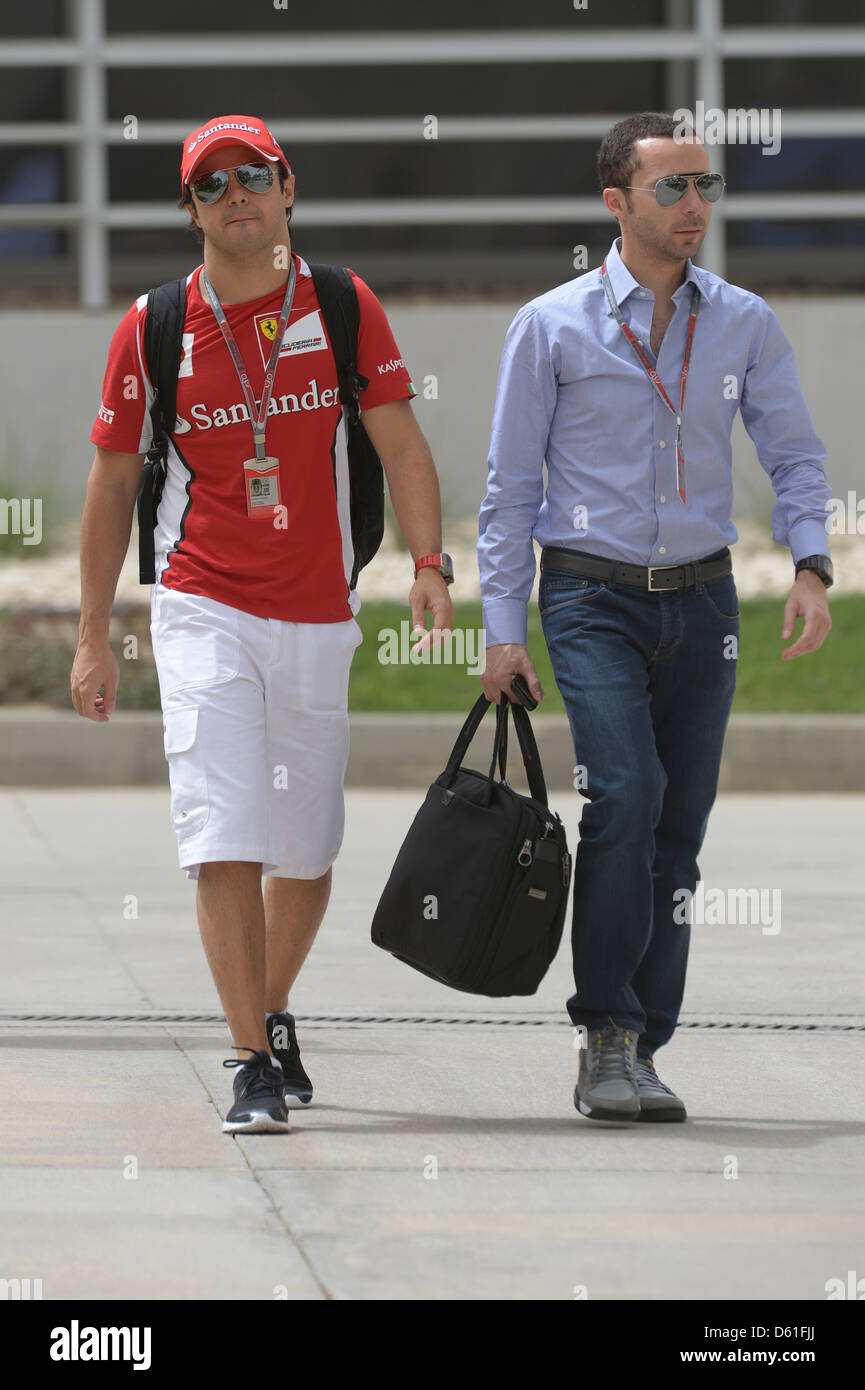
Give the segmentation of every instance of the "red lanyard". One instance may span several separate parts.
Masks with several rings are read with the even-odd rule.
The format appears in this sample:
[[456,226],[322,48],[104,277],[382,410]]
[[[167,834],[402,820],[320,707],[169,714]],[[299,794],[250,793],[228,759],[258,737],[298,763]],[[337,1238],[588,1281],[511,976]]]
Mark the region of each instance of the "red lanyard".
[[685,464],[681,441],[682,415],[694,333],[701,295],[695,283],[693,287],[692,305],[687,328],[686,341],[681,373],[681,383],[680,402],[677,410],[671,401],[641,341],[637,339],[622,314],[614,295],[604,261],[601,268],[602,281],[613,314],[651,381],[670,410],[676,417],[676,436],[677,488],[681,501],[685,503]]
[[265,457],[265,424],[272,392],[277,364],[293,301],[296,281],[296,269],[293,258],[274,339],[266,368],[260,406],[256,406],[255,398],[242,356],[224,311],[211,285],[205,268],[202,279],[204,287],[235,366],[244,393],[255,442],[255,455],[258,460]]

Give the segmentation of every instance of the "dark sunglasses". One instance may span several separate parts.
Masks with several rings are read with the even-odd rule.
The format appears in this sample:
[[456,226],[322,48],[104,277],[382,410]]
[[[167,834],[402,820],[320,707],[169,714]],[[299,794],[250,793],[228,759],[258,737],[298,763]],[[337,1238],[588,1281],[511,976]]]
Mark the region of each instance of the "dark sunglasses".
[[203,203],[208,204],[218,201],[229,186],[229,174],[234,172],[238,181],[244,189],[257,193],[264,193],[273,185],[273,168],[269,165],[264,165],[248,163],[226,169],[216,170],[191,183],[190,187],[198,200]]
[[703,200],[712,203],[717,202],[725,188],[725,181],[719,173],[706,173],[697,174],[684,174],[667,176],[658,180],[653,188],[643,188],[636,186],[621,186],[630,190],[639,191],[653,191],[658,204],[665,207],[673,206],[687,193],[690,178],[694,180],[694,185]]

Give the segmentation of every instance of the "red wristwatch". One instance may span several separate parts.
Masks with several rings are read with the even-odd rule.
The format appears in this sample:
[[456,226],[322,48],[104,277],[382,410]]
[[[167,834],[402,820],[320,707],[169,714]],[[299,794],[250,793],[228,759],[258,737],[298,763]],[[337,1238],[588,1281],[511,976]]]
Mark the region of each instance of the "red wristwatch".
[[442,576],[447,584],[452,584],[454,580],[453,561],[449,555],[442,552],[422,556],[415,563],[415,579],[417,579],[419,570],[425,567],[435,568]]

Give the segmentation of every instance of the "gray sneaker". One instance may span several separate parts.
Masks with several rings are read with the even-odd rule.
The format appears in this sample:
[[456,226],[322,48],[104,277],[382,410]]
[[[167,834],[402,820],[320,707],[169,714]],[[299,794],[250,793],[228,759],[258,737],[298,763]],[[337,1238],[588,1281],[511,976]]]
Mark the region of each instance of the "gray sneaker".
[[655,1070],[652,1057],[637,1059],[635,1070],[640,1099],[640,1120],[650,1122],[680,1122],[686,1120],[686,1110],[684,1104],[678,1096],[660,1080]]
[[619,1028],[611,1023],[604,1027],[589,1029],[587,1044],[580,1052],[578,1081],[574,1093],[574,1102],[579,1113],[591,1119],[636,1120],[640,1117],[640,1098],[635,1073],[636,1051],[639,1034],[629,1028]]

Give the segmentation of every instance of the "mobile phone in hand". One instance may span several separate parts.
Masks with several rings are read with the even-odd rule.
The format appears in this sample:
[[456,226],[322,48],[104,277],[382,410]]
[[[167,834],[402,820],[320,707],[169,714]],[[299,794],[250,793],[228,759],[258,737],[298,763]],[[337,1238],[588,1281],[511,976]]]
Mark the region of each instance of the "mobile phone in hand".
[[518,702],[530,711],[536,709],[538,702],[531,694],[525,681],[521,675],[515,675],[511,681],[511,690],[516,697]]

